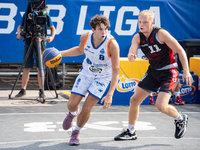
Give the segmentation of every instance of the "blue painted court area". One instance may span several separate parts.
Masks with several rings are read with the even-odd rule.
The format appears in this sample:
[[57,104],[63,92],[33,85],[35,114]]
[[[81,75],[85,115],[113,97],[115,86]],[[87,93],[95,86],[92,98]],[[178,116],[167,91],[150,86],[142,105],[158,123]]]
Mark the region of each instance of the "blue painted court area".
[[[200,104],[187,104],[183,106],[174,106],[180,111],[187,114],[189,118],[188,128],[186,134],[182,139],[174,139],[174,132],[175,128],[173,119],[159,112],[154,106],[148,105],[142,105],[140,109],[140,113],[136,127],[138,138],[137,140],[123,141],[114,141],[114,137],[121,132],[122,129],[127,127],[128,121],[128,106],[111,106],[108,110],[103,110],[101,104],[96,104],[93,109],[89,121],[81,131],[80,140],[80,146],[71,147],[68,143],[70,138],[70,134],[72,130],[66,131],[62,130],[62,122],[65,117],[65,113],[67,110],[67,100],[60,94],[64,91],[57,91],[59,95],[58,100],[54,96],[54,92],[45,91],[46,99],[46,104],[42,104],[36,100],[34,96],[38,95],[38,91],[34,90],[27,91],[27,96],[23,100],[19,99],[13,99],[9,100],[8,97],[10,90],[0,90],[0,120],[1,124],[0,129],[1,136],[0,137],[0,150],[34,150],[38,149],[45,150],[74,150],[72,149],[81,150],[114,150],[118,149],[127,150],[133,149],[144,150],[198,150],[200,145]],[[81,107],[85,101],[83,100],[80,105]],[[74,123],[77,122],[75,118]],[[13,91],[17,93],[19,91]]]

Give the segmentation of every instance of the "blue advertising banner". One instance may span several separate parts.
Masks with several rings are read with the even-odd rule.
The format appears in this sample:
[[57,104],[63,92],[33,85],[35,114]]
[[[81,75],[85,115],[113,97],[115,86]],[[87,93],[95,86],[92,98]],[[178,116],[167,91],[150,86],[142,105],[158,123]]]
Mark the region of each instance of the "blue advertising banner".
[[[55,47],[60,50],[64,50],[78,45],[80,40],[80,35],[90,30],[89,22],[92,17],[97,14],[102,14],[108,17],[111,23],[111,26],[108,31],[115,37],[119,44],[120,48],[120,57],[126,57],[130,46],[133,35],[139,31],[138,26],[138,15],[142,10],[147,9],[153,11],[155,14],[155,26],[162,27],[170,32],[177,40],[188,39],[196,39],[200,38],[199,29],[200,19],[199,10],[200,0],[124,0],[52,0],[45,0],[48,7],[48,11],[56,28],[56,36],[53,42],[47,44],[47,47]],[[23,63],[23,39],[18,41],[16,38],[17,27],[21,22],[22,17],[27,8],[28,0],[0,0],[0,41],[1,45],[0,52],[0,63]],[[62,62],[69,63],[78,62],[82,62],[84,56],[80,56],[76,57],[66,57],[62,59]],[[50,34],[49,28],[47,33]]]

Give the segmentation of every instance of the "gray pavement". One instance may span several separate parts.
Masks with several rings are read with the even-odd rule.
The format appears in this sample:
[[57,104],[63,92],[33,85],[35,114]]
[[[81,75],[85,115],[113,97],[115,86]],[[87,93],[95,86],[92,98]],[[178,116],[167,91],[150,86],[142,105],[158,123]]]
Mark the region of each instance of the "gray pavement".
[[[128,112],[129,106],[111,106],[109,109],[103,110],[101,104],[96,104],[92,110],[90,119],[81,132],[80,141],[81,145],[73,147],[69,146],[70,132],[73,130],[65,131],[62,128],[62,122],[66,115],[67,109],[67,105],[69,90],[57,90],[59,97],[55,98],[55,91],[45,91],[46,99],[46,105],[37,100],[38,90],[28,90],[26,96],[21,99],[15,99],[14,97],[19,91],[17,90],[13,91],[12,98],[14,99],[8,99],[8,96],[12,90],[0,90],[0,148],[2,150],[71,150],[75,149],[80,150],[95,150],[93,149],[102,150],[130,149],[147,150],[200,150],[200,104],[187,104],[183,106],[174,106],[180,111],[187,114],[189,118],[188,128],[186,134],[182,139],[174,139],[174,130],[175,128],[173,119],[160,113],[154,106],[146,105],[141,105],[139,118],[136,126],[138,138],[137,140],[125,141],[114,141],[113,138],[120,133],[122,129],[127,127],[128,121]],[[84,102],[84,98],[79,105],[82,106]],[[76,119],[75,118],[74,124],[75,126]]]

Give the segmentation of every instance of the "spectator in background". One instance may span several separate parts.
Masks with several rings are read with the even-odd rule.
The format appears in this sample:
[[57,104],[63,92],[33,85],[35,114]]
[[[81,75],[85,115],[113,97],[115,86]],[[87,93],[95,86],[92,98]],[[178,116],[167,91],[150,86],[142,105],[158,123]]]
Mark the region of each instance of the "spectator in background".
[[[37,50],[35,47],[35,45],[33,45],[28,58],[24,66],[22,78],[22,82],[21,89],[17,95],[14,97],[21,97],[26,95],[26,89],[29,79],[29,73],[31,68],[33,68],[34,59],[36,59],[36,65],[38,73],[37,77],[39,86],[39,97],[41,98],[43,97],[42,88],[42,83],[40,75],[38,60],[39,59],[37,58],[42,56],[37,56]],[[33,20],[28,18],[28,14],[31,13],[31,0],[29,0],[26,12],[23,17],[21,24],[18,26],[17,31],[17,38],[18,40],[22,38],[21,31],[22,33],[22,30],[26,32],[27,33],[35,31],[33,30],[33,26],[30,26],[33,24]],[[46,21],[51,31],[51,36],[49,36],[47,37],[47,41],[48,43],[52,42],[55,36],[56,32],[55,28],[49,15],[47,15],[47,19]],[[23,57],[24,59],[29,48],[32,38],[32,37],[25,39],[24,48],[24,57]],[[45,25],[43,30],[47,29],[46,28],[46,25]],[[38,1],[36,2],[40,2],[40,0],[37,0]],[[34,3],[36,0],[33,0]],[[46,46],[45,44],[44,47]],[[45,30],[44,32],[46,32]],[[35,33],[31,33],[33,34]]]

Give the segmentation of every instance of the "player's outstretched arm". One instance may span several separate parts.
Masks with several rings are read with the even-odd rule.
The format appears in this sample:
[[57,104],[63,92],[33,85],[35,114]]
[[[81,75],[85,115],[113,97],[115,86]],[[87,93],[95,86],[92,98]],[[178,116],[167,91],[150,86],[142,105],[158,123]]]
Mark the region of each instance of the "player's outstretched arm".
[[84,54],[84,46],[87,35],[87,33],[86,33],[82,35],[81,36],[80,38],[80,42],[79,46],[76,46],[66,50],[61,51],[61,53],[62,57],[71,56],[78,56]]
[[136,34],[133,38],[132,41],[130,49],[129,47],[128,59],[130,62],[134,62],[136,58],[137,58],[136,53],[138,49],[140,40],[139,35],[140,34]]

